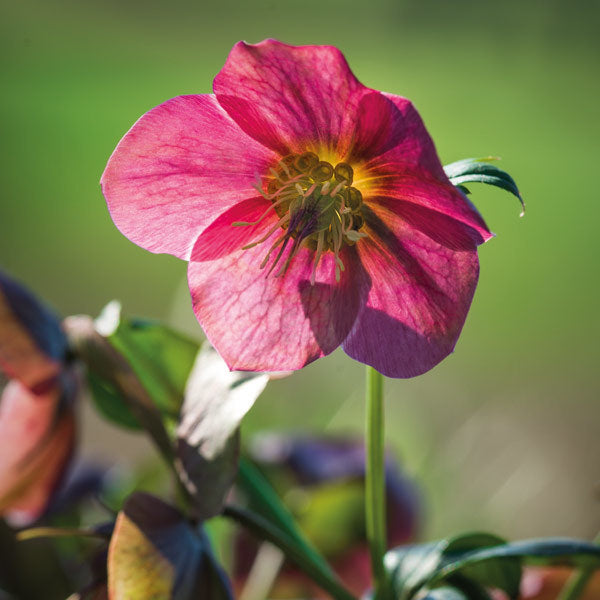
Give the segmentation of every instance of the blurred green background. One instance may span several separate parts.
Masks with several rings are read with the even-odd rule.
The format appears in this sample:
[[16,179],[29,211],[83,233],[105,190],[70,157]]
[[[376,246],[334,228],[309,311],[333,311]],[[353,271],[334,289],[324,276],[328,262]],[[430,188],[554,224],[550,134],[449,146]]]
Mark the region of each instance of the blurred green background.
[[[110,220],[97,182],[117,141],[143,112],[177,94],[210,93],[212,80],[234,42],[274,37],[293,44],[330,43],[341,47],[358,78],[368,86],[410,97],[421,112],[444,163],[471,156],[499,155],[521,188],[529,209],[521,220],[517,200],[500,191],[472,184],[473,199],[498,237],[481,248],[481,279],[457,352],[430,373],[411,381],[390,381],[386,388],[389,442],[422,485],[426,502],[426,536],[438,536],[464,529],[491,529],[510,537],[559,534],[591,537],[600,527],[600,451],[598,363],[600,334],[597,232],[600,204],[597,190],[600,78],[599,3],[583,1],[482,2],[417,0],[234,2],[78,0],[24,0],[3,5],[0,27],[2,93],[0,99],[2,197],[0,248],[0,266],[26,283],[63,314],[96,313],[112,297],[122,300],[125,313],[162,318],[197,337],[201,333],[192,315],[182,261],[145,252],[121,236]],[[362,368],[339,351],[290,378],[273,383],[246,420],[245,434],[269,428],[339,432],[363,431]],[[116,430],[84,409],[81,450],[85,455],[133,465],[147,450],[139,439]]]

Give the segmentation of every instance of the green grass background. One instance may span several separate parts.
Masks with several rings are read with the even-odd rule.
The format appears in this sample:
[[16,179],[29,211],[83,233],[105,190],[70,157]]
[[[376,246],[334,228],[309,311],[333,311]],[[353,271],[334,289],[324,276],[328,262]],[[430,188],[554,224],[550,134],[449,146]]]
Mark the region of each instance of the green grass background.
[[[600,336],[597,222],[600,217],[598,190],[600,64],[598,2],[552,0],[489,2],[415,0],[234,2],[25,0],[3,4],[0,34],[2,92],[0,96],[1,175],[0,266],[32,287],[62,314],[97,313],[110,298],[121,299],[126,313],[162,318],[198,336],[185,284],[186,264],[171,257],[148,254],[121,236],[109,218],[97,181],[117,141],[142,113],[176,94],[207,93],[231,46],[239,39],[255,42],[271,36],[293,44],[335,44],[344,51],[354,72],[365,85],[410,97],[421,112],[444,163],[471,156],[499,155],[521,188],[529,209],[522,220],[516,200],[501,191],[472,184],[472,198],[498,236],[480,249],[481,277],[474,303],[455,354],[431,372],[415,380],[390,382],[386,388],[389,442],[421,484],[426,504],[426,536],[442,535],[467,528],[490,529],[512,537],[554,534],[592,536],[600,526],[598,494],[600,441],[598,367]],[[362,367],[338,352],[288,379],[274,383],[256,405],[245,423],[245,435],[267,428],[337,432],[362,432]],[[118,461],[126,448],[133,460],[141,454],[139,443],[109,427],[84,411],[83,454]]]

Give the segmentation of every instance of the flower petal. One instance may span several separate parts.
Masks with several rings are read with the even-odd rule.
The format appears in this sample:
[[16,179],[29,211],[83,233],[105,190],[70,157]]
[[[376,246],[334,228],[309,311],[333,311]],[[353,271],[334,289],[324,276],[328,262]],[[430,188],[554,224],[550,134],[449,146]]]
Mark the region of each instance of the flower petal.
[[479,243],[485,242],[493,237],[486,224],[478,212],[466,197],[447,180],[441,181],[435,178],[427,171],[415,169],[409,170],[402,163],[379,163],[376,168],[372,170],[366,186],[361,188],[367,202],[371,202],[378,197],[386,197],[412,203],[417,206],[427,209],[424,214],[430,215],[435,211],[471,228]]
[[[317,269],[315,286],[310,283],[315,253],[305,247],[298,252],[284,276],[267,275],[268,267],[261,270],[260,266],[268,249],[267,245],[233,252],[216,259],[204,262],[195,261],[196,252],[201,257],[202,235],[193,251],[188,271],[188,279],[195,313],[207,336],[232,370],[269,371],[295,370],[333,351],[348,334],[368,292],[370,281],[360,264],[353,248],[348,248],[341,253],[345,268],[339,283],[335,283],[335,262],[331,252],[323,255]],[[280,259],[283,265],[285,255]]]
[[57,386],[42,395],[35,395],[15,379],[6,386],[0,398],[0,438],[2,442],[0,449],[0,513],[15,525],[25,525],[37,519],[45,510],[52,499],[53,493],[60,481],[72,454],[75,426],[72,410],[65,406],[60,406],[61,392]]
[[[395,212],[396,205],[382,200],[369,206],[372,210],[365,210],[367,236],[357,244],[360,259],[373,282],[367,303],[342,347],[350,356],[375,368],[386,376],[406,378],[419,375],[434,367],[453,350],[465,320],[476,286],[478,275],[478,262],[475,243],[458,250],[451,248],[416,229]],[[466,238],[460,242],[468,243]]]
[[[240,250],[244,246],[258,239],[277,223],[278,217],[275,211],[271,209],[272,203],[260,197],[245,200],[235,205],[223,213],[203,231],[196,243],[190,260],[199,262],[217,259]],[[248,223],[248,225],[234,225],[234,223]],[[260,222],[250,225],[260,220]]]
[[13,280],[0,272],[0,370],[11,378],[16,378],[31,389],[40,392],[48,385],[52,385],[61,368],[60,362],[63,358],[66,350],[66,340],[57,318],[32,295],[29,291]]
[[402,172],[416,167],[427,172],[433,177],[446,182],[446,177],[436,151],[435,146],[418,112],[412,103],[406,98],[382,92],[373,92],[360,99],[354,142],[347,161],[368,161],[364,168],[369,169],[386,162],[403,164]]
[[191,95],[174,98],[144,114],[123,138],[111,156],[101,180],[102,189],[115,225],[132,241],[151,252],[164,252],[187,259],[198,234],[225,209],[242,200],[256,195],[253,185],[258,173],[263,174],[277,159],[270,151],[245,134],[220,106],[213,95]]
[[283,155],[293,152],[303,152],[309,149],[343,155],[352,135],[357,107],[362,95],[369,91],[353,75],[342,53],[336,48],[329,46],[292,46],[273,40],[267,40],[255,45],[240,42],[233,47],[223,68],[215,78],[213,88],[219,102],[244,131],[263,144]]

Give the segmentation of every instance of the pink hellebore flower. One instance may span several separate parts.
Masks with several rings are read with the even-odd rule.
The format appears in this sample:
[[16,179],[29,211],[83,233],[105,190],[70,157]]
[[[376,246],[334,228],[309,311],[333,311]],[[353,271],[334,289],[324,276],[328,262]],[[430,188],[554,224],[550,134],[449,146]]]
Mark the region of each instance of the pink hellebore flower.
[[339,49],[328,46],[290,46],[270,39],[255,45],[237,43],[213,83],[214,94],[177,96],[145,114],[122,139],[110,159],[101,181],[113,222],[133,242],[153,252],[166,252],[189,261],[188,277],[195,313],[207,336],[233,370],[294,370],[333,351],[341,344],[347,354],[391,377],[412,377],[429,370],[453,350],[470,306],[478,276],[477,245],[492,237],[481,217],[445,175],[432,142],[416,110],[407,99],[367,88],[354,77]]
[[[72,403],[77,387],[74,376],[65,361],[67,346],[65,337],[56,318],[27,291],[14,281],[0,273],[0,515],[14,525],[26,525],[40,517],[53,499],[54,492],[61,481],[71,458],[75,437],[75,422]],[[4,375],[9,381],[2,382]]]

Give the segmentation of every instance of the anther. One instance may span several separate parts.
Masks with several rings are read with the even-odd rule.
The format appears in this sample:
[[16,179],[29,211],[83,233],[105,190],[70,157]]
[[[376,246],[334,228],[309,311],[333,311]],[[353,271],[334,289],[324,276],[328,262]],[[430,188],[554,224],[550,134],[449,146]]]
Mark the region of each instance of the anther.
[[324,161],[320,161],[310,170],[310,176],[314,181],[321,182],[326,182],[330,180],[333,174],[334,169],[330,163]]
[[362,204],[362,194],[357,188],[350,187],[347,192],[347,202],[349,207],[355,212]]
[[342,183],[346,183],[346,185],[351,185],[353,180],[353,170],[351,166],[347,163],[341,162],[336,165],[334,172],[335,180]]
[[311,152],[305,152],[299,156],[295,157],[294,164],[295,168],[302,173],[306,173],[310,172],[313,167],[319,163],[319,157],[315,153]]

